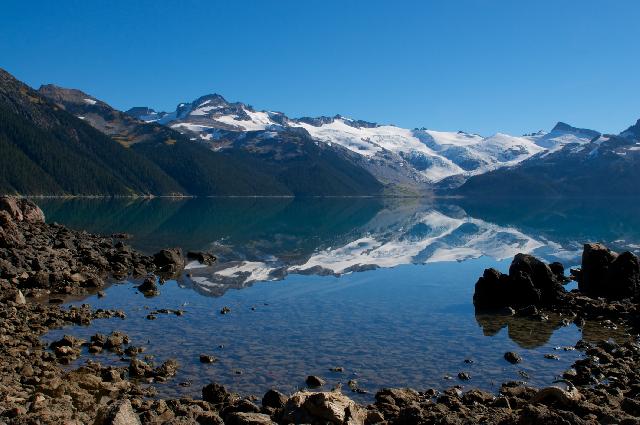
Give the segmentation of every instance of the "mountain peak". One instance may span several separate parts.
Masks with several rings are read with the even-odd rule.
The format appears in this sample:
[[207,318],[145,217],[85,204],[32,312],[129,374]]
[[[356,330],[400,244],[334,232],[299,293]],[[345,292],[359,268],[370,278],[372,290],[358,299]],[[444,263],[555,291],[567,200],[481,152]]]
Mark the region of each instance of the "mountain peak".
[[574,127],[564,122],[560,121],[553,127],[552,132],[561,132],[566,133],[581,134],[586,135],[593,138],[600,137],[601,133],[597,131],[589,129],[579,128]]
[[628,128],[624,131],[620,133],[620,136],[628,139],[639,140],[640,140],[640,119],[638,119],[636,123]]
[[38,91],[40,94],[59,104],[79,104],[94,105],[100,101],[80,90],[61,87],[53,84],[47,84],[45,85],[41,85]]

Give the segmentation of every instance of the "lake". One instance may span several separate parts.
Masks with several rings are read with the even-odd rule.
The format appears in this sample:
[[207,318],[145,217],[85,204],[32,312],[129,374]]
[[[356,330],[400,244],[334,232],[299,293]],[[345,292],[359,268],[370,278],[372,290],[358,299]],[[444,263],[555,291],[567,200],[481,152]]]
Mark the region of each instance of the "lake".
[[[106,234],[125,232],[134,235],[128,244],[150,254],[166,247],[210,251],[219,258],[210,268],[191,262],[180,279],[162,284],[159,297],[146,298],[136,290],[134,282],[120,282],[109,287],[104,298],[93,296],[70,304],[88,303],[97,308],[122,308],[128,318],[95,320],[90,327],[68,327],[45,335],[48,342],[67,334],[88,338],[97,332],[123,331],[158,362],[175,357],[181,365],[178,377],[157,386],[160,396],[199,396],[201,387],[214,380],[239,393],[261,395],[271,387],[290,393],[305,386],[306,375],[318,375],[327,381],[326,389],[340,384],[347,392],[349,380],[362,391],[351,396],[366,403],[381,387],[446,388],[457,384],[497,391],[502,381],[517,380],[544,387],[560,376],[581,353],[570,349],[581,338],[593,341],[617,336],[595,323],[563,326],[560,316],[543,322],[522,318],[475,314],[472,302],[474,284],[485,268],[494,267],[505,272],[517,252],[530,252],[548,261],[561,261],[567,269],[580,263],[583,242],[602,241],[613,249],[638,252],[640,245],[640,204],[634,200],[515,200],[511,201],[383,199],[370,198],[320,199],[218,198],[214,199],[92,200],[37,200],[50,222],[58,222],[73,228]],[[113,353],[95,355],[85,354],[73,367],[91,358],[110,364],[126,364]],[[156,320],[147,320],[148,313],[160,309],[184,309],[184,316],[158,314]],[[525,360],[512,366],[502,358],[506,351],[517,351]],[[209,354],[219,358],[215,364],[200,364],[199,354]],[[457,379],[461,371],[471,375],[469,382]],[[220,315],[222,307],[230,307],[231,313]],[[343,372],[330,371],[339,366]]]

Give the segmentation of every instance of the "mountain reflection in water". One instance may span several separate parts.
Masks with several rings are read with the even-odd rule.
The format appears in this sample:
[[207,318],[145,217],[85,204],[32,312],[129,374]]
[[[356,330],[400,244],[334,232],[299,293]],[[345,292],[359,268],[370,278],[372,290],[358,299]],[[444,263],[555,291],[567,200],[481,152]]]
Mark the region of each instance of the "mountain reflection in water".
[[339,275],[382,267],[466,260],[485,256],[498,260],[508,259],[520,252],[532,253],[550,261],[559,261],[568,266],[578,264],[583,242],[600,240],[615,249],[640,249],[640,204],[632,200],[616,200],[484,201],[469,199],[422,202],[410,199],[350,198],[327,199],[313,198],[298,199],[280,198],[199,198],[195,199],[109,200],[40,200],[49,220],[99,233],[124,232],[133,234],[132,246],[150,253],[167,246],[179,246],[186,250],[207,250],[218,256],[218,262],[209,268],[194,263],[188,264],[188,274],[180,283],[206,295],[219,296],[231,288],[241,288],[258,281],[280,280],[289,274]]

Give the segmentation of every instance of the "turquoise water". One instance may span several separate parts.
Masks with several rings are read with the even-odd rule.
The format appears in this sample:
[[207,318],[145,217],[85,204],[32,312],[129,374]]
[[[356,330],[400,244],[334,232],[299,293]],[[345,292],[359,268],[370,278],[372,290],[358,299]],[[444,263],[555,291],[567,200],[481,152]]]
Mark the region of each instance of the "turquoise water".
[[[306,375],[319,375],[328,381],[327,388],[354,380],[370,394],[352,394],[365,402],[381,387],[443,388],[457,385],[497,390],[504,380],[522,380],[534,385],[549,385],[581,354],[561,348],[575,344],[581,337],[592,340],[617,336],[591,322],[581,329],[573,325],[561,327],[559,316],[544,322],[495,316],[476,316],[472,305],[473,285],[487,266],[506,271],[515,252],[529,252],[570,266],[578,264],[583,241],[602,241],[618,249],[637,250],[640,242],[637,203],[617,201],[495,204],[465,201],[426,203],[404,200],[356,199],[196,199],[175,201],[158,199],[149,201],[55,200],[40,202],[49,220],[100,233],[127,232],[135,235],[130,244],[148,253],[169,246],[212,251],[220,260],[213,268],[191,264],[183,276],[162,286],[158,298],[144,298],[130,282],[109,286],[106,297],[82,300],[96,307],[124,309],[128,319],[97,320],[89,327],[72,327],[53,331],[44,338],[49,342],[66,333],[86,338],[97,332],[124,331],[158,361],[173,357],[182,363],[178,377],[157,387],[161,396],[199,395],[202,385],[215,380],[241,393],[260,395],[272,387],[288,393],[303,387]],[[160,308],[185,309],[185,316],[157,315],[157,320],[146,320],[147,313]],[[105,363],[123,364],[116,355],[108,353],[97,356],[86,354],[76,364],[94,357]],[[518,351],[525,360],[513,366],[502,359],[505,351]],[[215,364],[200,364],[199,354],[212,354],[220,360]],[[471,373],[471,381],[458,381],[458,372]],[[561,360],[544,359],[544,354],[557,354]],[[231,307],[231,314],[220,315],[222,306]],[[344,367],[343,373],[329,371],[332,367]]]

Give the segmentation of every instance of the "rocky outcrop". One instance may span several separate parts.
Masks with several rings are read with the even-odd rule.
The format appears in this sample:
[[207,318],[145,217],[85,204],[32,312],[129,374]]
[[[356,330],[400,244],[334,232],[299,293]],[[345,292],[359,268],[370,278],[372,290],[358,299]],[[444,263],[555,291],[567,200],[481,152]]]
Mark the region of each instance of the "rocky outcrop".
[[[549,306],[562,303],[567,293],[562,286],[567,280],[564,276],[564,268],[558,262],[548,265],[532,256],[525,254],[516,254],[507,275],[493,269],[486,269],[483,275],[476,283],[473,301],[476,309],[496,309],[508,307],[518,308],[531,305],[538,306]],[[618,254],[600,244],[590,243],[584,245],[581,269],[572,269],[572,275],[578,282],[578,288],[580,293],[589,297],[602,297],[608,300],[636,299],[640,297],[640,263],[637,256],[630,252]]]
[[611,299],[620,299],[640,295],[640,267],[638,259],[633,253],[629,252],[618,254],[610,250],[602,244],[590,243],[584,245],[581,272],[577,273],[578,286],[580,291],[586,295]]
[[509,274],[504,274],[494,269],[486,269],[483,275],[476,284],[473,301],[476,308],[490,308],[519,307],[528,305],[551,304],[559,301],[566,292],[562,286],[563,282],[557,272],[552,271],[549,265],[528,254],[517,254],[514,259],[509,269]]
[[8,197],[0,197],[0,211],[6,211],[12,219],[19,222],[24,221],[30,223],[44,223],[45,219],[45,216],[43,212],[37,205],[30,201],[23,198]]
[[[130,275],[143,275],[156,269],[153,259],[141,254],[122,242],[109,238],[72,230],[57,224],[45,224],[43,212],[29,200],[9,197],[0,197],[0,279],[5,279],[10,283],[14,291],[20,291],[26,298],[54,294],[82,294],[97,290],[105,285],[105,278],[111,275],[121,278]],[[5,295],[15,296],[6,291]]]

